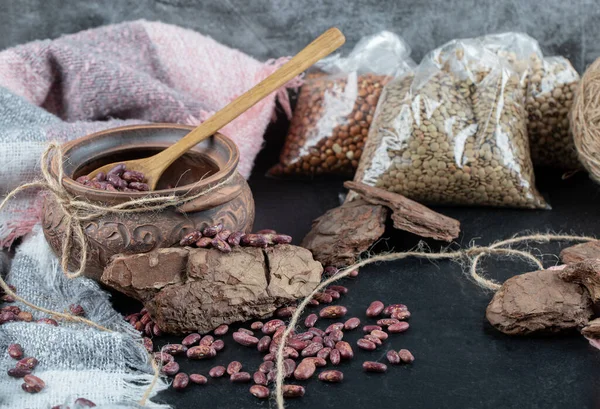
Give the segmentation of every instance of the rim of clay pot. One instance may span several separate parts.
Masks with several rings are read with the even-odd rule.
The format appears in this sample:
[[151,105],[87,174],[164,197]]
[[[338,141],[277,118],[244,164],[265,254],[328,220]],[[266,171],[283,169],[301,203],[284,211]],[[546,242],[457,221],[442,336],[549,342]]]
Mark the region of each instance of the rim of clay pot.
[[[210,138],[227,150],[227,161],[223,166],[219,166],[219,170],[206,178],[196,182],[168,189],[155,190],[151,192],[161,196],[178,195],[195,192],[199,192],[225,180],[236,171],[239,160],[239,151],[236,144],[229,137],[217,132]],[[138,131],[162,129],[169,130],[185,130],[190,131],[196,127],[186,125],[163,123],[135,125],[117,127],[93,133],[66,143],[62,146],[64,159],[68,159],[71,152],[79,146],[110,135],[130,131]],[[73,174],[64,173],[63,185],[71,194],[83,194],[86,198],[106,202],[121,202],[146,196],[149,192],[130,192],[108,191],[96,189],[80,184],[72,178]],[[50,169],[51,174],[56,177],[58,173],[56,159],[52,158]],[[146,146],[163,149],[169,146],[155,145]],[[128,145],[121,145],[125,151]]]

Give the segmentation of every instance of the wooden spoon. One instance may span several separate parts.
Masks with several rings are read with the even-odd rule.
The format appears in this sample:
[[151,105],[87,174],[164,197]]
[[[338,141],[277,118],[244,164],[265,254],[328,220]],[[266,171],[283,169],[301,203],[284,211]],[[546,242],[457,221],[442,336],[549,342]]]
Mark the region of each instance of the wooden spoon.
[[269,76],[209,118],[173,145],[157,154],[146,158],[108,164],[97,169],[88,175],[92,180],[100,171],[106,173],[117,165],[123,163],[127,170],[135,170],[143,173],[150,190],[154,190],[163,172],[177,159],[198,143],[209,137],[267,96],[281,87],[324,57],[328,55],[345,43],[345,36],[336,28],[330,28],[307,46],[289,61]]

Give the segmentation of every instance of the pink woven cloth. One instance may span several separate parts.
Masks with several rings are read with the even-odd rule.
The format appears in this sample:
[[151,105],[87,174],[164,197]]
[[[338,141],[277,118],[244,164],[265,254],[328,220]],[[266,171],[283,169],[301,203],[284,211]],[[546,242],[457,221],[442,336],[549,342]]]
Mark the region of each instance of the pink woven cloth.
[[[39,156],[49,140],[67,141],[100,130],[139,122],[158,122],[198,124],[276,70],[286,59],[262,63],[237,50],[232,49],[196,32],[157,22],[137,21],[88,30],[54,40],[36,41],[0,52],[0,164],[0,193],[4,194],[24,182],[34,179],[39,173]],[[250,175],[255,157],[261,148],[266,127],[275,115],[277,100],[287,115],[291,114],[285,87],[266,98],[221,131],[235,141],[240,151],[239,171],[245,178]],[[0,218],[0,246],[10,245],[14,239],[28,232],[38,220],[40,204],[33,194],[27,194],[10,205]],[[286,87],[297,87],[300,80],[294,80]]]

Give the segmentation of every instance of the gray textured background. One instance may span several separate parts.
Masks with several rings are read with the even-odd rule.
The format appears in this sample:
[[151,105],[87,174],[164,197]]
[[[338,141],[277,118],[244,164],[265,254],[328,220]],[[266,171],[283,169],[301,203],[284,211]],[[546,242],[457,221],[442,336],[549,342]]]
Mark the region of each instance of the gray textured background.
[[16,0],[0,0],[0,49],[36,39],[53,38],[97,26],[142,18],[175,24],[207,34],[227,45],[238,48],[262,59],[295,53],[329,26],[336,25],[347,35],[349,48],[362,36],[386,29],[401,34],[413,48],[413,56],[418,62],[424,53],[450,39],[510,30],[526,32],[539,40],[545,53],[562,54],[569,58],[580,72],[600,54],[600,1],[594,0],[326,0],[317,1],[297,0]]

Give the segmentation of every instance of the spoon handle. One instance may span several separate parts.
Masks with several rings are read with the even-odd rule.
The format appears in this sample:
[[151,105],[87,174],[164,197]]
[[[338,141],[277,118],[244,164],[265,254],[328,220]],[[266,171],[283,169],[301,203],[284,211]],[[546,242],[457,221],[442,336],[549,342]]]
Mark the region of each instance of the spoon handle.
[[334,27],[329,29],[312,42],[280,68],[255,86],[231,102],[217,113],[205,121],[173,145],[154,156],[154,166],[164,169],[191,148],[204,139],[211,136],[251,107],[310,67],[316,62],[334,51],[344,44],[345,38],[341,31]]

